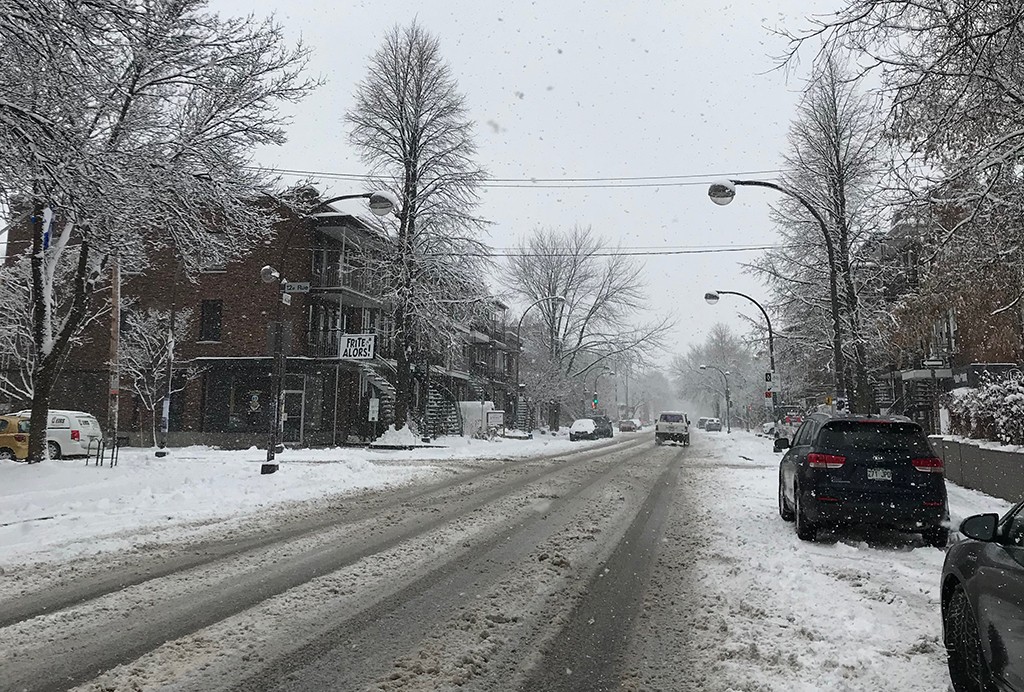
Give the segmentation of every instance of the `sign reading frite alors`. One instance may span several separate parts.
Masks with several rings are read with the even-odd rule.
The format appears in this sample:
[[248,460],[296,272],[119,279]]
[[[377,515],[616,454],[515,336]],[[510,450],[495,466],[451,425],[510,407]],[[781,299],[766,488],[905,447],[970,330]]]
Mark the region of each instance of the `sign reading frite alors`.
[[355,335],[349,334],[345,334],[340,336],[339,351],[339,357],[345,359],[373,359],[375,348],[375,334]]

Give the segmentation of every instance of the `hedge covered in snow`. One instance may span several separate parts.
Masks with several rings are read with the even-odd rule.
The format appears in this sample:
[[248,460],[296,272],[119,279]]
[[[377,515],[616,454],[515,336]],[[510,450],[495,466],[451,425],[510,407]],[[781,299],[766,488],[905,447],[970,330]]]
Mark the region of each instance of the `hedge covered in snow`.
[[970,438],[993,440],[1008,444],[1024,445],[1024,381],[1018,378],[989,382],[979,388],[962,388],[953,390],[947,397],[946,404],[950,414],[950,428],[952,433]]

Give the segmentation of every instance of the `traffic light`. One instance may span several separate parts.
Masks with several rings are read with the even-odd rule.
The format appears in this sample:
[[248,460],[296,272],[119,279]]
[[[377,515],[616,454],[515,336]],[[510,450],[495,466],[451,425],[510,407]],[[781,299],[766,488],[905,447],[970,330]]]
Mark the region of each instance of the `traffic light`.
[[595,391],[593,395],[592,405],[592,409],[596,409],[598,406],[599,400],[597,391]]

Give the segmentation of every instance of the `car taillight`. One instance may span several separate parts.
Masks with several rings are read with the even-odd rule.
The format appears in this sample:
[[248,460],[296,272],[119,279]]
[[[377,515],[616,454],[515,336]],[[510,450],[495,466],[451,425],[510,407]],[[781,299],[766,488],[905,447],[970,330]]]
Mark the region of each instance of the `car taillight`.
[[27,436],[19,434],[15,434],[17,435],[14,435],[14,440],[19,443],[22,443],[26,441],[27,437]]
[[74,441],[80,441],[80,431],[78,430],[73,429],[72,431],[71,429],[71,439]]
[[838,469],[844,465],[846,459],[845,456],[815,453],[810,453],[807,458],[809,466],[813,468]]
[[944,469],[943,461],[939,458],[935,457],[926,457],[924,458],[920,458],[912,459],[912,463],[916,470],[923,472],[942,473]]

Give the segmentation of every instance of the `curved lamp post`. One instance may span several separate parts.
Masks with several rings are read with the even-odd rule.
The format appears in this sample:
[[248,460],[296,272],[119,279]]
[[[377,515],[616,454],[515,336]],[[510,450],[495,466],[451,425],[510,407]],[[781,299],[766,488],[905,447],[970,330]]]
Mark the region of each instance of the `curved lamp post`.
[[616,372],[606,367],[595,376],[594,387],[594,392],[597,396],[600,377],[607,375],[615,376]]
[[[279,284],[279,298],[274,326],[273,345],[274,357],[272,376],[271,392],[274,405],[273,423],[269,435],[266,462],[261,465],[261,474],[269,474],[277,471],[276,454],[282,435],[283,383],[286,372],[286,362],[283,325],[284,307],[290,301],[285,290],[287,279],[282,275],[295,230],[302,224],[295,223],[291,227],[282,249],[278,266],[280,271],[269,264],[261,268],[260,275],[262,281],[269,284],[275,282]],[[352,194],[337,196],[319,203],[306,215],[310,216],[334,202],[350,199],[367,199],[370,210],[374,215],[382,217],[393,211],[398,205],[398,198],[391,191],[382,190],[368,193]]]
[[[768,335],[768,346],[770,365],[770,370],[774,376],[776,368],[774,354],[774,334],[770,318],[768,313],[761,303],[750,296],[740,292],[730,291],[710,291],[705,294],[704,298],[709,305],[714,305],[718,303],[721,295],[734,295],[744,298],[757,306],[763,315],[767,325]],[[773,418],[776,423],[776,436],[778,433],[778,417],[777,394],[775,390],[775,383],[773,382],[772,400],[773,410]]]
[[535,301],[525,309],[518,323],[516,333],[516,344],[517,348],[516,361],[515,397],[514,418],[514,424],[518,430],[518,418],[520,398],[520,363],[522,352],[521,335],[521,328],[524,320],[530,309],[543,302],[551,301],[557,303],[565,303],[566,299],[561,296],[546,296]]
[[769,188],[791,197],[801,204],[817,221],[825,244],[829,263],[829,282],[831,317],[833,325],[833,341],[832,348],[836,382],[836,397],[846,399],[846,378],[842,342],[842,327],[838,295],[836,261],[834,244],[826,222],[820,212],[805,198],[797,192],[776,183],[757,180],[731,180],[717,181],[709,186],[708,195],[714,203],[723,206],[730,204],[736,195],[736,186],[751,186]]
[[713,369],[718,371],[723,377],[725,383],[725,387],[727,428],[727,433],[731,434],[731,400],[728,379],[728,371],[721,370],[718,366],[701,364],[699,367],[700,370]]

